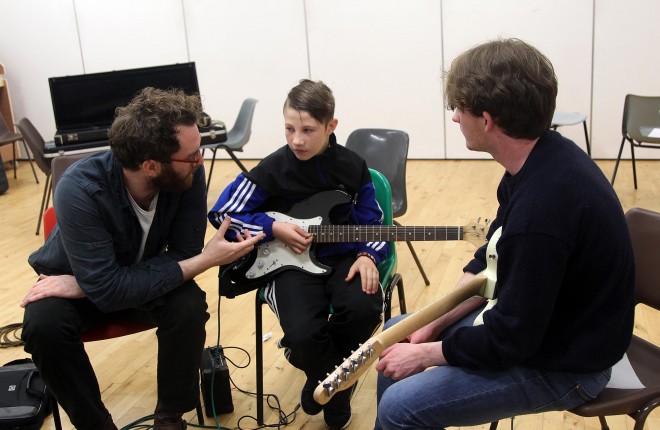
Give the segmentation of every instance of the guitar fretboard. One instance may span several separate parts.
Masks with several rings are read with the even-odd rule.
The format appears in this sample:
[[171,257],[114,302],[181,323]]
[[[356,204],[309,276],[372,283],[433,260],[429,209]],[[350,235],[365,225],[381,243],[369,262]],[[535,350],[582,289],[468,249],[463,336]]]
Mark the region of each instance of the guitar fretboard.
[[308,227],[308,232],[312,234],[316,242],[323,243],[341,242],[406,241],[426,241],[463,240],[463,226],[410,226],[346,225],[312,225]]

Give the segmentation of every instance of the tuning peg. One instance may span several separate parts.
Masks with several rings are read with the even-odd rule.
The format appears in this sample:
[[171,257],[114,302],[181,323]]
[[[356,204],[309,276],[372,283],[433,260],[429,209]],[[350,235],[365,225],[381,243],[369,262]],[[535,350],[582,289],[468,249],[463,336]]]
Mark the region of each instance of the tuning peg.
[[342,373],[342,379],[343,381],[347,381],[350,376],[351,372],[350,366],[344,365],[341,367]]
[[335,391],[330,382],[325,382],[323,385],[323,387],[325,391],[327,396],[332,396],[333,392]]

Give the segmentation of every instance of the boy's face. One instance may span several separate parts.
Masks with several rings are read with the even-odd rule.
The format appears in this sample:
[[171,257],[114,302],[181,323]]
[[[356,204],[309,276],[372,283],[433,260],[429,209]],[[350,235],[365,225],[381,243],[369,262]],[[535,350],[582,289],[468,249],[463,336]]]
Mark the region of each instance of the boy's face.
[[288,145],[298,159],[304,161],[308,160],[324,152],[328,145],[329,137],[334,131],[338,123],[337,119],[333,119],[326,124],[321,123],[316,120],[306,111],[300,111],[286,107],[284,110],[285,132]]

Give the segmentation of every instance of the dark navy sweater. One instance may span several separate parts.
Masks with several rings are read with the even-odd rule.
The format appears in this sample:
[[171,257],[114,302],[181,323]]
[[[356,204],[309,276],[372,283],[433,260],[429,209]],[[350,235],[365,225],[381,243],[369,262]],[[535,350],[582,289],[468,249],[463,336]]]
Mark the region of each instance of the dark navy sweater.
[[[498,301],[495,307],[484,314],[484,325],[459,330],[443,341],[443,352],[449,364],[480,369],[505,369],[514,365],[523,365],[532,368],[583,373],[604,370],[617,362],[627,349],[632,333],[634,310],[634,258],[623,210],[613,189],[596,164],[576,145],[556,132],[550,130],[540,138],[520,171],[514,175],[505,172],[497,191],[499,207],[489,235],[502,225],[502,235],[497,244],[498,257],[496,294]],[[485,268],[485,245],[475,253],[475,257],[464,269],[476,274]]]

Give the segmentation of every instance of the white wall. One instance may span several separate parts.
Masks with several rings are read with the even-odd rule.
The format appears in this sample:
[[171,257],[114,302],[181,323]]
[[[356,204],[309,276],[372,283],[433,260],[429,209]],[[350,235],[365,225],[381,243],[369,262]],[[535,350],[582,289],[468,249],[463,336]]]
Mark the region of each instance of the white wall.
[[[449,68],[453,59],[462,52],[484,41],[500,37],[515,37],[529,42],[546,55],[553,64],[559,83],[557,110],[579,111],[589,115],[591,91],[591,60],[593,5],[591,0],[503,0],[493,1],[471,0],[443,0],[443,32],[445,68]],[[483,154],[470,152],[465,148],[463,137],[459,129],[451,120],[451,115],[447,114],[445,118],[447,153],[447,158],[482,158]],[[584,148],[584,133],[582,127],[566,127],[558,131],[570,137]]]
[[[592,135],[595,143],[592,154],[595,158],[615,158],[621,141],[621,131],[624,100],[626,94],[656,96],[660,95],[660,26],[657,21],[660,16],[660,2],[656,0],[636,0],[632,1],[614,0],[597,0],[594,43],[593,91],[592,106]],[[635,150],[635,158],[658,158],[657,150],[646,149]],[[629,144],[623,150],[624,157],[630,158]]]
[[441,9],[438,0],[334,0],[330,1],[307,1],[307,9],[311,78],[324,80],[333,90],[337,103],[336,115],[339,120],[337,135],[340,142],[344,141],[355,128],[396,128],[408,131],[411,139],[410,154],[422,158],[445,158],[443,143],[444,137],[441,76],[442,66]]
[[[588,115],[594,158],[615,158],[619,146],[622,105],[626,93],[659,95],[660,85],[656,71],[660,56],[660,29],[654,21],[660,13],[658,0],[491,0],[277,0],[113,0],[0,0],[0,60],[6,68],[16,120],[27,115],[47,139],[53,136],[55,128],[47,80],[51,77],[195,61],[206,112],[232,126],[243,98],[258,98],[252,137],[241,157],[261,158],[283,144],[281,108],[287,92],[302,77],[324,80],[333,90],[337,99],[338,137],[342,142],[353,129],[363,127],[384,127],[406,129],[411,135],[410,158],[488,158],[465,150],[462,136],[443,105],[441,75],[458,53],[476,44],[502,36],[518,37],[535,45],[553,61],[559,80],[558,109],[583,112]],[[584,137],[580,126],[559,129],[584,148]],[[658,151],[640,150],[638,157],[659,157]]]
[[251,97],[258,100],[253,120],[253,130],[250,142],[244,149],[241,158],[262,158],[285,143],[283,136],[282,106],[288,90],[301,78],[308,76],[307,55],[305,33],[304,4],[299,0],[279,0],[275,1],[253,0],[229,1],[205,0],[186,0],[184,4],[186,16],[191,61],[195,61],[205,110],[213,117],[225,121],[228,127],[232,126],[244,98]]

